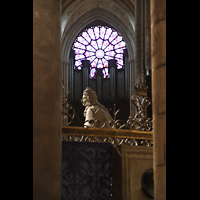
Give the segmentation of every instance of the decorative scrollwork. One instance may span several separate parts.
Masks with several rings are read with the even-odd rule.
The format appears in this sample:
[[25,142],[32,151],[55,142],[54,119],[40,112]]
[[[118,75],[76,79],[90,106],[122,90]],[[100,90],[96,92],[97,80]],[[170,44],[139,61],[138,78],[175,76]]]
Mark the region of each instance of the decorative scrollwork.
[[76,113],[74,106],[69,102],[69,97],[71,93],[69,91],[67,95],[67,96],[64,97],[65,100],[63,104],[62,102],[62,105],[64,109],[66,112],[62,112],[63,118],[64,120],[67,116],[68,118],[68,125],[70,125],[73,121],[75,117],[76,116],[80,123],[83,125],[82,121],[80,119]]
[[147,108],[151,103],[151,101],[149,97],[144,97],[141,102],[140,99],[140,97],[137,95],[133,95],[131,98],[131,102],[136,106],[137,112],[133,118],[131,115],[127,121],[127,123],[130,128],[131,129],[135,130],[148,131],[152,130],[152,119],[147,117]]
[[128,127],[126,123],[127,122],[123,122],[125,121],[118,119],[117,121],[116,117],[117,119],[117,114],[118,114],[120,110],[118,109],[116,112],[116,104],[114,104],[113,107],[114,107],[114,111],[112,111],[112,109],[109,110],[113,112],[113,114],[114,118],[113,116],[114,121],[110,122],[112,121],[108,122],[110,123],[114,126],[112,127],[116,129],[121,129],[125,127]]
[[[152,119],[147,117],[147,108],[151,103],[151,101],[149,97],[144,97],[141,101],[141,97],[137,95],[133,95],[131,98],[131,102],[136,106],[137,112],[133,118],[131,115],[125,123],[123,120],[117,119],[117,115],[119,112],[119,110],[116,111],[116,104],[114,104],[114,111],[111,110],[113,109],[109,109],[113,112],[113,121],[108,121],[105,116],[103,120],[103,125],[101,124],[100,126],[100,122],[95,116],[98,111],[97,109],[94,113],[94,118],[96,119],[88,121],[91,125],[91,127],[98,128],[104,128],[106,125],[107,120],[109,124],[112,128],[116,129],[129,128],[127,129],[146,131],[151,131],[152,129]],[[75,117],[76,116],[80,123],[83,125],[83,124],[76,113],[75,109],[71,103],[70,104],[69,99],[70,91],[65,98],[65,102],[62,105],[66,112],[62,112],[64,120],[67,116],[68,118],[68,125],[70,125],[73,121]]]
[[116,149],[117,147],[123,144],[138,146],[153,146],[153,140],[142,139],[126,138],[107,137],[85,136],[71,135],[65,136],[67,135],[63,136],[62,140],[64,141],[68,141],[85,142],[97,142],[110,143],[115,146]]

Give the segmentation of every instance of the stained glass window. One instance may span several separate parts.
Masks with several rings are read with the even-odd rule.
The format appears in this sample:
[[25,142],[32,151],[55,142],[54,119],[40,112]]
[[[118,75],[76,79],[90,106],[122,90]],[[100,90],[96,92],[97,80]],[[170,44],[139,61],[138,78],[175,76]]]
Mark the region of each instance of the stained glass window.
[[122,36],[115,30],[111,28],[104,26],[97,26],[86,29],[82,32],[76,39],[72,48],[75,52],[75,64],[74,68],[81,70],[82,68],[82,64],[81,60],[89,60],[91,65],[90,69],[90,73],[89,75],[90,79],[95,78],[97,73],[96,69],[98,68],[102,69],[103,77],[105,78],[109,78],[110,76],[108,66],[108,61],[111,59],[116,59],[117,61],[117,69],[121,69],[124,65],[123,58],[123,53],[125,48],[126,50],[126,44],[123,40]]

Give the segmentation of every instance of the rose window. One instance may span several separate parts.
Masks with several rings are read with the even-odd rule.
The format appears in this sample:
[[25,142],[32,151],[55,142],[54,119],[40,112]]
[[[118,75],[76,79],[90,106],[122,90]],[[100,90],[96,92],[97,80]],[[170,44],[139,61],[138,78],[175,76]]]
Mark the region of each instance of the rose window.
[[96,72],[96,68],[102,69],[103,77],[105,78],[109,78],[110,76],[108,66],[108,61],[111,59],[116,59],[117,61],[117,69],[119,69],[123,68],[124,64],[123,59],[123,53],[125,48],[126,50],[126,45],[122,37],[117,31],[112,28],[111,28],[104,26],[97,26],[86,29],[82,32],[76,39],[72,48],[75,52],[75,64],[74,68],[80,70],[82,69],[82,64],[81,60],[89,60],[91,65],[90,69],[90,73],[89,76],[91,79],[96,77],[97,70]]

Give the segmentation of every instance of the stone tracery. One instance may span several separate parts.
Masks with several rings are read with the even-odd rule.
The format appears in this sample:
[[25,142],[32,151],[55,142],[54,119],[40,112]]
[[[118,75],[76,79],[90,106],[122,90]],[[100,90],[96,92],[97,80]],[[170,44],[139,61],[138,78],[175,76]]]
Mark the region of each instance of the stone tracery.
[[123,57],[124,49],[126,49],[126,44],[123,40],[122,36],[117,31],[112,28],[111,28],[104,26],[94,26],[96,27],[91,27],[85,30],[81,33],[79,35],[76,39],[72,48],[75,52],[75,64],[74,68],[80,70],[82,69],[82,60],[89,60],[91,65],[90,70],[90,74],[89,76],[91,79],[96,77],[97,69],[102,69],[103,77],[106,78],[110,77],[109,71],[108,68],[108,61],[111,59],[116,59],[117,61],[117,69],[122,69],[124,66]]

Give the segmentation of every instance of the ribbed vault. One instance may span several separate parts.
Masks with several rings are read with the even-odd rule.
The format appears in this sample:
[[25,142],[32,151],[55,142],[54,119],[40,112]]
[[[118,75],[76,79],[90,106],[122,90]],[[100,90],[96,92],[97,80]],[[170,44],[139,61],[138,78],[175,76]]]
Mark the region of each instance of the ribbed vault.
[[[109,27],[114,28],[122,36],[124,41],[125,41],[128,54],[128,58],[129,62],[126,62],[129,76],[126,80],[128,81],[127,85],[129,85],[127,89],[129,96],[128,98],[134,94],[134,90],[135,78],[134,74],[135,70],[134,62],[135,58],[135,17],[134,10],[135,6],[134,4],[134,0],[128,0],[124,1],[120,0],[74,0],[76,1],[64,0],[62,5],[61,28],[61,57],[63,65],[63,77],[65,88],[68,88],[68,80],[65,78],[66,74],[64,71],[66,70],[69,63],[70,63],[70,59],[69,59],[72,46],[78,34],[90,26],[101,25],[105,25]],[[134,105],[130,102],[130,115],[134,117]],[[63,93],[67,94],[67,90]]]
[[[109,11],[105,9],[98,7],[89,10],[78,18],[76,17],[77,15],[76,10],[75,8],[70,11],[68,9],[68,13],[71,12],[70,16],[67,20],[65,27],[63,28],[62,39],[62,60],[68,61],[71,48],[74,41],[78,34],[83,30],[90,24],[94,24],[99,21],[103,22],[109,25],[117,30],[122,36],[126,44],[129,56],[129,59],[134,58],[134,28],[126,15],[123,15],[123,8],[121,12],[122,13],[116,13],[116,15]],[[64,18],[66,18],[66,14],[63,14],[63,18],[61,23],[62,23]],[[124,17],[122,22],[120,15]],[[126,20],[125,22],[124,20],[125,18]],[[75,21],[73,20],[76,19]]]

